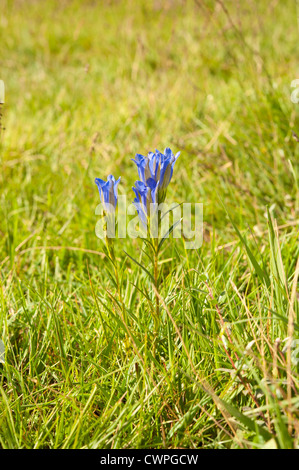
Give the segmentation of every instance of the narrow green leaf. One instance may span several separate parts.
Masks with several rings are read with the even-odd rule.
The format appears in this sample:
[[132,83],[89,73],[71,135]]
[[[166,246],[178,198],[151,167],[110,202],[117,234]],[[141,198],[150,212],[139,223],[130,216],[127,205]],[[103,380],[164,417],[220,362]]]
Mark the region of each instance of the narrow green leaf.
[[142,268],[144,272],[148,275],[152,282],[155,283],[154,279],[150,272],[136,260],[125,251],[124,251],[127,256],[140,267]]
[[172,232],[179,223],[181,223],[182,219],[181,217],[181,219],[174,223],[162,238],[159,243],[158,248],[158,250],[159,252],[164,242]]
[[180,203],[176,205],[177,206],[172,207],[161,216],[161,222],[163,219],[167,214],[183,204],[184,203]]
[[266,429],[257,424],[256,421],[251,420],[250,418],[246,416],[237,409],[234,406],[219,398],[218,399],[222,405],[231,416],[233,416],[248,429],[261,435],[265,440],[265,441],[269,441],[273,437],[271,433]]
[[[264,306],[265,308],[266,309],[273,314],[278,318],[283,321],[287,326],[288,322],[288,318],[283,316],[283,315],[278,314],[277,312],[273,310],[268,308],[269,307]],[[296,323],[294,323],[294,329],[299,332],[299,325]]]

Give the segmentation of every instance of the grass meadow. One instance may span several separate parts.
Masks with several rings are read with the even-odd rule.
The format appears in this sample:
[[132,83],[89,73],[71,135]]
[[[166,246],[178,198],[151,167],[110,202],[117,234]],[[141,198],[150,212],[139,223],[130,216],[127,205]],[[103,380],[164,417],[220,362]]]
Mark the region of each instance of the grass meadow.
[[[298,108],[291,83],[298,77],[298,12],[295,0],[241,1],[206,0],[74,1],[0,0],[0,78],[5,84],[0,153],[0,337],[5,346],[5,363],[0,364],[0,447],[4,449],[137,449],[214,449],[299,448],[299,305],[298,298],[299,254],[298,232],[299,220],[299,144],[293,133],[299,133]],[[94,234],[98,219],[95,210],[100,201],[94,178],[121,177],[118,192],[133,201],[132,187],[138,176],[132,157],[167,147],[180,153],[167,194],[167,201],[203,203],[203,242],[200,248],[187,251],[184,239],[169,238],[163,243],[158,263],[158,290],[152,283],[153,262],[142,239],[115,239],[116,271],[106,255],[104,243]],[[155,325],[155,302],[159,300],[159,326]]]

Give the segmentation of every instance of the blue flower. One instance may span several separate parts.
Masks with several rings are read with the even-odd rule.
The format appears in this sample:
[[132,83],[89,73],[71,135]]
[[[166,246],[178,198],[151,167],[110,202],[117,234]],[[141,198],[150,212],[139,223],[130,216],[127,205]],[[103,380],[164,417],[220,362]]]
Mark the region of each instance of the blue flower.
[[157,200],[156,202],[160,203],[164,201],[166,195],[166,191],[172,177],[174,165],[181,152],[178,152],[175,156],[170,148],[166,148],[163,154],[157,150],[154,153],[150,151],[146,157],[140,154],[136,154],[135,159],[131,159],[136,163],[140,180],[147,186],[149,179],[153,179],[158,186]]
[[[135,187],[132,188],[136,196],[133,202],[137,210],[140,219],[143,224],[146,228],[148,219],[155,208],[157,203],[157,194],[158,186],[156,182],[153,178],[148,178],[146,184],[142,181],[135,181]],[[151,203],[153,205],[151,208]]]
[[98,187],[101,201],[104,207],[105,211],[109,213],[114,212],[116,207],[117,201],[117,186],[121,178],[116,181],[113,175],[108,175],[107,181],[97,178],[96,177],[95,182]]

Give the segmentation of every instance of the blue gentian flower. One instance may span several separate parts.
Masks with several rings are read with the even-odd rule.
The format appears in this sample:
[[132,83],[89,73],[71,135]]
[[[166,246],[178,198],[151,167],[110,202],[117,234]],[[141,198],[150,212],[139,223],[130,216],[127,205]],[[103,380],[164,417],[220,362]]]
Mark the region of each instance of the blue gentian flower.
[[98,187],[101,201],[103,205],[106,212],[110,213],[114,212],[116,207],[117,201],[117,187],[119,182],[121,178],[116,181],[113,175],[108,175],[107,181],[97,178],[96,177],[95,182]]
[[[147,178],[147,185],[142,181],[135,181],[135,187],[132,188],[136,196],[133,202],[136,208],[141,221],[145,228],[147,225],[147,221],[151,214],[155,208],[157,203],[157,194],[158,186],[156,181],[152,178]],[[151,209],[151,204],[154,206]]]
[[164,201],[166,195],[166,191],[172,177],[174,165],[181,152],[178,152],[175,156],[170,148],[166,148],[163,154],[157,150],[154,153],[150,151],[146,157],[140,154],[136,154],[135,159],[132,159],[137,165],[140,180],[147,186],[149,179],[153,179],[158,185],[157,202],[160,203]]

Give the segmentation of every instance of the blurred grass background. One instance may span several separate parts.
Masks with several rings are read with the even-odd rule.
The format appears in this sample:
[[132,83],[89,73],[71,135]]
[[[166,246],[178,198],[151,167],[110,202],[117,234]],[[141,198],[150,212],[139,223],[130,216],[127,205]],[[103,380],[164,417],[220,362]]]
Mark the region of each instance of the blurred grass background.
[[221,195],[228,208],[238,205],[237,216],[242,224],[263,225],[265,206],[275,204],[280,224],[293,220],[297,189],[288,159],[297,164],[296,145],[290,133],[296,129],[296,107],[290,100],[290,83],[296,76],[296,45],[298,36],[295,2],[226,2],[226,7],[220,2],[173,1],[169,2],[46,2],[3,2],[1,18],[1,76],[6,85],[5,146],[2,155],[2,210],[22,210],[20,237],[14,241],[15,246],[42,223],[47,221],[47,235],[56,239],[57,233],[68,222],[60,237],[64,242],[70,239],[81,243],[96,244],[93,234],[94,219],[91,215],[97,197],[93,177],[103,177],[111,172],[123,178],[120,190],[129,194],[137,173],[130,160],[136,153],[169,146],[175,151],[182,150],[182,156],[176,169],[177,177],[172,196],[175,200],[202,201],[205,205],[205,220],[221,231],[220,238],[230,236],[217,195]]
[[[1,44],[0,77],[5,83],[6,91],[0,161],[0,258],[2,293],[0,332],[13,344],[16,369],[25,368],[36,381],[43,367],[30,362],[33,347],[38,351],[45,331],[49,329],[44,298],[54,305],[63,303],[64,324],[70,323],[62,337],[67,342],[89,328],[85,341],[93,340],[95,307],[89,283],[89,274],[96,284],[95,290],[104,297],[109,284],[100,256],[85,253],[84,250],[101,250],[101,245],[94,233],[97,218],[94,213],[99,199],[94,177],[104,178],[110,173],[122,178],[119,191],[133,197],[131,187],[137,178],[136,168],[131,159],[136,154],[169,146],[174,152],[181,151],[169,190],[169,200],[204,203],[204,243],[200,252],[188,252],[188,267],[197,266],[198,259],[220,284],[219,292],[227,285],[229,274],[233,272],[242,285],[248,273],[243,257],[238,254],[238,269],[230,251],[220,247],[238,241],[234,228],[228,220],[222,202],[240,230],[251,231],[256,238],[256,251],[269,259],[266,211],[267,205],[281,230],[283,255],[287,278],[292,280],[298,251],[298,145],[291,132],[299,132],[297,105],[291,102],[291,83],[298,75],[298,33],[296,1],[254,1],[188,0],[158,1],[40,1],[2,0],[0,6],[0,38]],[[48,438],[36,431],[23,440],[21,426],[18,440],[3,438],[2,445],[21,446],[44,445]],[[140,245],[138,241],[126,240],[116,249],[121,260],[123,248],[134,254]],[[48,446],[79,445],[77,441],[66,440],[58,435]],[[165,266],[165,276],[179,263],[185,264],[184,249],[178,246],[179,256],[169,270]],[[54,364],[63,352],[52,337],[53,357]],[[28,346],[28,330],[39,325],[33,345]],[[100,445],[131,445],[129,440],[119,441],[115,437]],[[84,325],[74,323],[74,314],[83,315]],[[135,295],[127,293],[131,302]]]

